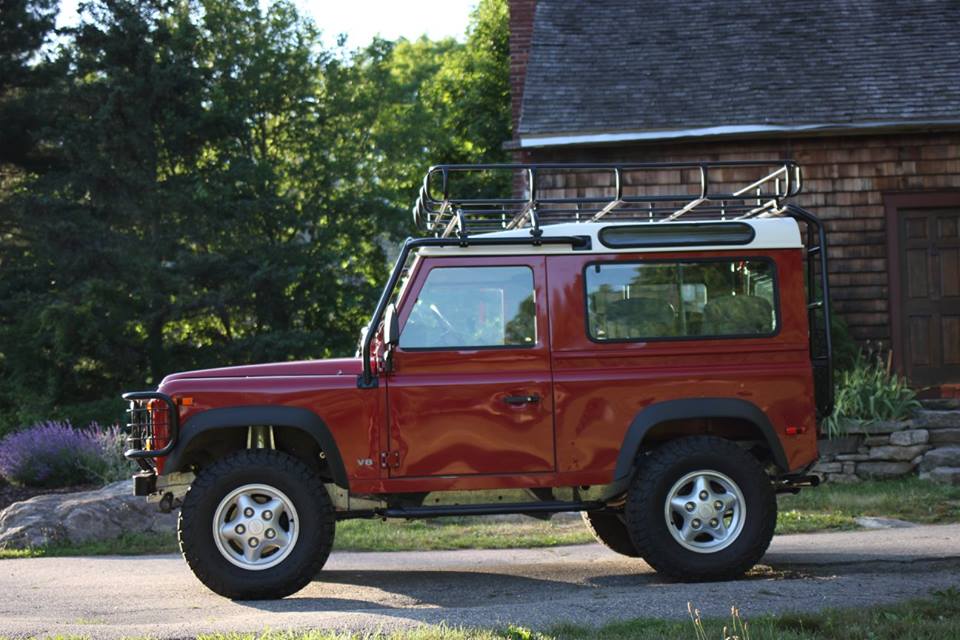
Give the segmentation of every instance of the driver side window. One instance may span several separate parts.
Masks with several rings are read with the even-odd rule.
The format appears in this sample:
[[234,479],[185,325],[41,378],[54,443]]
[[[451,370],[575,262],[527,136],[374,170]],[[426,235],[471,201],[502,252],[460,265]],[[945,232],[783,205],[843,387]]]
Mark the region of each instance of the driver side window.
[[521,266],[501,267],[437,267],[430,271],[400,335],[399,346],[406,349],[502,347],[530,347],[536,345],[536,320],[533,272],[529,267]]

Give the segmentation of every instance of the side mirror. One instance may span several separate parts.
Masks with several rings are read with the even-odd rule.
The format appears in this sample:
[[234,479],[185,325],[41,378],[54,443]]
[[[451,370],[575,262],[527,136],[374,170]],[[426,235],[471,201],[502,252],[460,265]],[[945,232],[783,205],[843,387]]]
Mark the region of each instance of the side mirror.
[[396,346],[399,341],[399,321],[395,305],[391,304],[386,308],[384,323],[384,343],[388,346]]

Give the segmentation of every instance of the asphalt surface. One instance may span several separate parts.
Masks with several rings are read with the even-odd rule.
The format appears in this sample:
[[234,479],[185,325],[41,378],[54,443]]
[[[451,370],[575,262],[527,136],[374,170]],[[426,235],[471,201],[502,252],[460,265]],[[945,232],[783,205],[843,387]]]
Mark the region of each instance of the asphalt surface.
[[777,536],[761,567],[745,579],[726,583],[680,584],[659,579],[644,562],[619,556],[596,544],[543,549],[377,553],[336,552],[316,580],[299,593],[282,601],[232,602],[210,593],[195,579],[179,556],[51,558],[0,561],[0,636],[76,634],[94,638],[145,636],[156,638],[188,638],[202,632],[252,631],[319,628],[364,631],[414,626],[423,623],[492,627],[513,623],[543,629],[561,622],[596,625],[633,617],[685,618],[689,601],[706,616],[727,616],[731,605],[738,605],[746,618],[764,613],[871,605],[926,595],[933,589],[960,587],[960,524],[867,531]]

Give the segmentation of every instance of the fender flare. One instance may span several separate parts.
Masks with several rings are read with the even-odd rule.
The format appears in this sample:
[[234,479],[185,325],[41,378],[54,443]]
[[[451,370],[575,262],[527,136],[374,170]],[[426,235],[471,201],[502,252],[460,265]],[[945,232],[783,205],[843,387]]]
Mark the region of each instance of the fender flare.
[[265,406],[251,405],[207,410],[192,416],[181,429],[181,436],[176,446],[167,459],[164,469],[164,475],[179,470],[184,453],[188,450],[190,442],[202,433],[232,427],[243,427],[253,425],[268,425],[298,429],[312,436],[323,451],[335,484],[345,489],[349,488],[347,476],[341,455],[331,432],[325,422],[313,412],[304,408],[281,406]]
[[684,419],[713,418],[737,418],[745,420],[756,426],[762,433],[772,453],[775,465],[784,471],[789,471],[789,465],[781,442],[767,415],[756,405],[746,400],[733,398],[696,398],[665,401],[653,404],[640,411],[634,418],[625,435],[621,449],[617,459],[614,476],[615,483],[628,481],[635,469],[636,456],[645,437],[652,428],[663,422]]

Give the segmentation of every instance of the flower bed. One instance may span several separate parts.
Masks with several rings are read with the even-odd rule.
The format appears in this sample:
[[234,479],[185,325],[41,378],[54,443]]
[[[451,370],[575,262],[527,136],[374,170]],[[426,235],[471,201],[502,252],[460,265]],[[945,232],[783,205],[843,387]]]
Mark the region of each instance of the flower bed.
[[74,428],[67,422],[50,421],[38,424],[6,436],[0,442],[0,476],[15,486],[48,489],[81,485],[102,485],[129,476],[130,464],[122,457],[122,440],[118,427],[100,428],[96,423],[82,429]]

